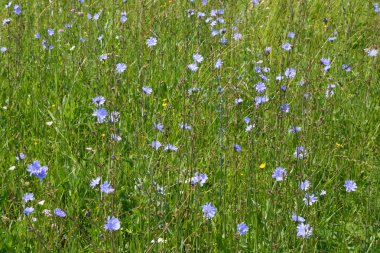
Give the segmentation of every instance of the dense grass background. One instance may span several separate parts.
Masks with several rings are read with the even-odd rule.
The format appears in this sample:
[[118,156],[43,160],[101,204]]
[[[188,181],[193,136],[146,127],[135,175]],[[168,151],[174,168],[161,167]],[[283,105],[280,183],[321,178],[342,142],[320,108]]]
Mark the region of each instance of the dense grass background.
[[[378,48],[380,41],[380,14],[374,11],[373,2],[360,0],[266,1],[254,6],[251,1],[209,1],[205,6],[202,2],[145,0],[71,1],[20,0],[0,11],[0,19],[12,18],[11,22],[0,26],[0,46],[8,49],[0,55],[0,127],[1,159],[0,210],[1,215],[0,252],[380,252],[380,158],[379,148],[380,110],[379,57],[369,57],[364,48]],[[106,98],[105,109],[120,112],[120,122],[99,124],[92,114],[96,107],[91,100],[100,94]],[[259,95],[254,86],[262,78],[253,69],[257,66],[269,68],[266,94],[270,100],[257,108],[253,99]],[[215,29],[227,28],[225,34],[212,37],[210,23],[205,22],[213,9],[224,9],[224,23],[216,25]],[[296,237],[297,224],[290,219],[292,214],[302,215],[314,230],[309,239]],[[110,182],[116,192],[107,195],[89,187],[90,180],[98,176]],[[41,182],[25,170],[36,159],[49,168],[46,178]],[[299,183],[307,178],[312,184],[307,192],[316,194],[318,201],[311,206],[306,206],[303,200],[306,192],[299,189]],[[196,172],[206,173],[209,179],[203,187],[192,187],[188,181]],[[122,229],[113,232],[105,231],[104,226],[107,216],[119,217]],[[150,146],[153,140],[176,145],[178,152],[156,151]],[[202,217],[202,205],[210,201],[218,210],[212,221]],[[193,62],[192,55],[198,52],[205,58],[197,72],[191,72],[186,66]],[[277,183],[271,176],[278,165],[287,169],[287,178]],[[66,218],[43,215],[44,208],[52,211],[59,206],[68,214]],[[297,160],[292,156],[297,146],[304,146],[309,152],[305,159]],[[293,79],[275,80],[289,67],[298,71]],[[356,192],[345,192],[344,181],[352,179],[358,186]],[[240,236],[235,228],[240,221],[249,225],[249,233]],[[331,59],[331,69],[325,73],[319,60],[323,57]],[[245,131],[244,117],[249,117],[256,125],[250,133]],[[26,192],[33,193],[37,199],[24,205],[22,198]],[[333,97],[325,97],[327,84],[336,84]],[[116,72],[116,63],[125,63],[128,69],[121,74]],[[145,41],[152,36],[158,39],[157,45],[149,48]],[[87,13],[101,13],[99,20],[87,20]],[[177,125],[182,122],[192,125],[192,131],[183,130]],[[158,121],[164,125],[165,132],[161,133],[152,125]],[[26,206],[33,206],[36,210],[27,217],[23,212]],[[290,113],[282,113],[279,106],[289,102]],[[22,5],[22,12],[19,16],[13,13],[14,4]],[[147,97],[142,90],[143,86],[150,86],[154,92]],[[287,133],[291,126],[301,126],[300,133]],[[120,22],[121,11],[126,11],[128,20],[124,24]],[[42,39],[46,39],[53,49],[43,50]],[[286,41],[294,46],[289,52],[281,48]],[[121,142],[112,141],[111,133],[122,136]],[[213,68],[217,58],[224,62],[220,69]],[[15,158],[22,151],[26,160],[16,162]],[[233,39],[235,31],[244,36],[238,42]],[[342,64],[349,64],[352,70],[348,72],[342,70]],[[235,142],[242,147],[242,152],[234,151]],[[188,90],[195,87],[202,89],[189,95]],[[103,53],[109,56],[104,62],[98,59]],[[49,28],[56,30],[53,36],[46,35]],[[205,12],[206,17],[198,18],[197,11]],[[223,36],[228,40],[226,46],[219,42]],[[194,9],[195,15],[188,17],[188,9]],[[243,103],[236,105],[235,98],[243,98]],[[166,243],[151,243],[161,237]],[[294,40],[287,37],[289,32],[295,32]],[[264,51],[267,46],[273,48],[269,54]],[[326,190],[326,196],[319,196],[320,190]],[[281,91],[280,85],[287,86],[287,92]],[[41,34],[41,39],[34,38],[37,32]],[[44,206],[36,203],[45,199]],[[8,1],[0,1],[2,8]],[[65,24],[72,24],[72,28],[65,28]],[[330,40],[335,31],[336,40]],[[265,169],[258,168],[264,162]]]

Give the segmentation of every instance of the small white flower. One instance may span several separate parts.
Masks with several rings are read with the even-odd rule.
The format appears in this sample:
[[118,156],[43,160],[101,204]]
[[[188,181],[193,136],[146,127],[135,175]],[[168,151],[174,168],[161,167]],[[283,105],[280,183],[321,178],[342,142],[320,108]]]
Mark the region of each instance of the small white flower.
[[46,216],[48,217],[52,216],[51,211],[49,209],[45,209],[41,212]]
[[151,242],[152,244],[157,243],[165,243],[168,241],[163,239],[163,238],[159,238],[156,240],[153,239]]

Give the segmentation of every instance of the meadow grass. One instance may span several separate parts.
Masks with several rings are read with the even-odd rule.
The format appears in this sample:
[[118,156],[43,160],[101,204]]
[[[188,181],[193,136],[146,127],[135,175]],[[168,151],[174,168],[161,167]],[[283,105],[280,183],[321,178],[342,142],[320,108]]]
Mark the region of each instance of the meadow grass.
[[[380,112],[379,57],[376,50],[380,43],[380,14],[371,1],[358,0],[270,1],[206,1],[144,0],[76,1],[19,0],[4,8],[8,1],[1,1],[0,47],[4,47],[0,53],[0,158],[1,162],[0,207],[0,252],[380,252],[380,152]],[[27,170],[36,159],[49,168],[41,181]],[[196,52],[204,57],[195,71],[188,69]],[[105,225],[109,216],[120,220],[120,228],[106,229]],[[202,208],[207,202],[216,207],[216,213],[205,217]],[[108,114],[104,122],[93,114],[98,108],[105,108]],[[99,188],[107,180],[115,191],[107,194]],[[282,179],[272,177],[278,166],[287,170]],[[348,192],[344,185],[347,180],[353,180],[358,187]],[[307,150],[302,159],[293,155],[301,145]],[[309,205],[304,200],[306,194],[317,196],[317,201]],[[100,95],[106,102],[98,107],[92,100]],[[241,222],[248,226],[248,232],[239,232],[237,227]],[[24,203],[25,193],[33,193],[35,199]],[[90,181],[101,176],[99,185],[90,188]],[[56,208],[62,209],[67,215],[62,217],[53,214]],[[306,234],[298,229],[308,224],[313,229]],[[147,41],[151,36],[157,39],[157,45],[148,46]],[[308,189],[300,190],[300,182],[310,181]],[[265,92],[257,91],[256,84],[265,83]],[[292,215],[303,216],[305,222],[293,221]],[[195,172],[208,176],[201,184]],[[126,70],[119,74],[118,63],[126,64]],[[288,133],[293,126],[300,126],[301,132]],[[120,112],[120,120],[110,117],[111,112]],[[267,96],[268,101],[259,103],[257,96]],[[159,141],[163,147],[153,148],[152,141]],[[219,58],[223,63],[219,69],[214,66]],[[143,87],[151,87],[151,95],[144,92]],[[26,215],[26,207],[33,207],[34,211]],[[286,42],[292,45],[290,50],[283,49]],[[168,144],[174,145],[178,150],[168,150]],[[163,124],[163,132],[155,124]],[[179,127],[185,123],[192,128]],[[55,32],[49,36],[48,29]]]

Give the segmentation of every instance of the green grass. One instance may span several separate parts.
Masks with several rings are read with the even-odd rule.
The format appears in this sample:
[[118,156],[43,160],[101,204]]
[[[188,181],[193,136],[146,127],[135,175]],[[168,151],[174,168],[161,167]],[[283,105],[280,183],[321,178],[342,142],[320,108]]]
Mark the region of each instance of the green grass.
[[[380,151],[380,115],[379,56],[370,57],[363,49],[380,47],[380,14],[374,12],[373,3],[360,0],[324,1],[274,1],[264,0],[254,7],[251,1],[210,1],[205,7],[202,2],[147,0],[86,1],[82,4],[75,0],[69,1],[20,0],[8,9],[1,8],[0,20],[12,17],[11,23],[0,26],[0,46],[8,49],[0,55],[0,159],[1,163],[0,204],[0,252],[380,252]],[[120,122],[99,124],[92,114],[96,107],[91,100],[100,94],[106,98],[105,109],[120,112]],[[261,79],[254,66],[269,67],[266,95],[270,100],[257,108],[253,99],[260,94],[253,88]],[[226,34],[212,37],[210,23],[205,23],[212,9],[224,9],[224,24],[215,25],[215,29],[226,28]],[[292,213],[302,216],[314,231],[308,239],[297,237],[296,224],[291,218]],[[26,167],[36,159],[49,168],[43,181],[28,174]],[[110,182],[116,191],[108,195],[90,187],[90,180],[98,176]],[[303,201],[306,192],[299,190],[299,183],[306,179],[312,183],[308,192],[318,196],[318,201],[307,207]],[[120,218],[122,228],[111,233],[103,228],[108,215]],[[196,172],[207,173],[208,179],[203,187],[191,187],[188,181]],[[150,145],[153,140],[176,145],[179,152],[156,151]],[[209,220],[202,217],[202,205],[209,201],[218,208],[215,217]],[[196,51],[205,57],[197,72],[191,72],[187,67]],[[272,178],[275,167],[286,167],[287,175],[285,181],[277,182]],[[43,215],[44,208],[53,211],[58,207],[68,213],[66,218]],[[299,161],[292,156],[297,146],[305,146],[309,156]],[[294,79],[275,80],[289,67],[298,71]],[[352,179],[358,186],[356,192],[345,192],[344,181]],[[246,235],[238,235],[236,225],[244,221],[250,228]],[[331,59],[331,69],[325,73],[319,61],[322,57]],[[245,131],[244,117],[249,117],[256,125],[250,133]],[[24,205],[22,198],[26,192],[35,194],[35,200]],[[152,35],[159,40],[156,46],[148,48],[145,41]],[[334,96],[325,98],[327,84],[335,84]],[[231,25],[244,36],[238,41],[234,41]],[[127,70],[120,74],[116,72],[116,63],[127,64]],[[100,12],[98,21],[87,19],[86,14]],[[177,125],[182,122],[192,125],[192,131],[183,130]],[[302,132],[288,134],[290,126],[301,126]],[[290,113],[282,113],[279,106],[289,102]],[[23,6],[19,17],[12,12],[15,4]],[[154,126],[155,121],[163,123],[165,132],[161,133]],[[142,92],[143,86],[150,86],[154,92],[148,96]],[[42,49],[42,39],[55,47],[51,50]],[[128,19],[123,25],[120,21],[121,11],[126,11]],[[288,53],[280,47],[288,41],[293,47]],[[36,209],[27,217],[23,212],[27,205]],[[121,135],[122,142],[111,141],[111,134]],[[224,61],[220,70],[213,69],[217,59]],[[341,64],[350,64],[351,72],[342,71]],[[26,160],[16,162],[15,158],[22,151]],[[242,152],[233,151],[234,142],[242,146]],[[190,94],[186,91],[193,87],[200,87],[200,91]],[[47,36],[47,28],[55,29],[55,36]],[[225,46],[218,41],[224,36],[229,41]],[[108,60],[99,61],[100,54],[108,54]],[[286,37],[291,30],[296,34],[294,40]],[[197,18],[197,11],[205,12],[207,17]],[[195,9],[195,15],[188,17],[187,9]],[[271,54],[265,54],[265,46],[272,46]],[[166,239],[165,243],[151,243],[159,238]],[[235,105],[235,98],[243,98],[243,103]],[[286,92],[281,91],[280,84],[288,87]],[[335,30],[337,39],[329,42]],[[320,190],[326,190],[326,196],[319,196]],[[38,31],[41,35],[40,40],[33,37]],[[73,24],[72,28],[65,29],[64,24]],[[158,187],[164,187],[164,195],[158,191]],[[267,164],[263,170],[258,167],[261,163]],[[304,98],[304,93],[310,93],[309,99]],[[43,206],[36,203],[45,199]],[[8,2],[0,1],[2,8]]]

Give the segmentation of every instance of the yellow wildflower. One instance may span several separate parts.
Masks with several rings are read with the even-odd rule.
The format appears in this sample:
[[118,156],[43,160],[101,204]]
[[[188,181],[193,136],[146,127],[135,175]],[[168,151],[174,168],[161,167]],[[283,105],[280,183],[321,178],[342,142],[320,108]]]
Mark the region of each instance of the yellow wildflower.
[[163,99],[162,100],[162,105],[164,108],[167,107],[167,102],[166,104],[167,99],[165,98]]

